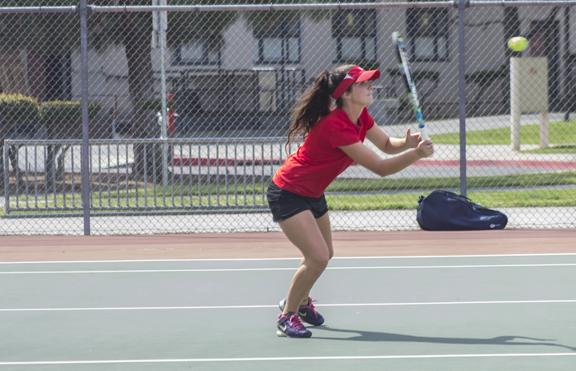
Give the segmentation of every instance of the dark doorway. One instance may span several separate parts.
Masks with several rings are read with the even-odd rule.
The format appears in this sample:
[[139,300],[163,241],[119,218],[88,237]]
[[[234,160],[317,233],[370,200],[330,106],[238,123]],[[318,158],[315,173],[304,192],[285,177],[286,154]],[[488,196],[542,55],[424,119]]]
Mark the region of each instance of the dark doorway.
[[48,101],[53,100],[68,100],[72,98],[71,75],[71,60],[70,55],[48,55],[45,60],[44,68],[45,72],[45,83],[44,100]]

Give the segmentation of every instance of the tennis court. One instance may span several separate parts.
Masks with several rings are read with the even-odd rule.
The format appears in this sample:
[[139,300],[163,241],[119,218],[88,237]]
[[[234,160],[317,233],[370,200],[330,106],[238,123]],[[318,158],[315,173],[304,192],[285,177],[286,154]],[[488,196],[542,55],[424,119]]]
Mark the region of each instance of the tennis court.
[[275,334],[276,306],[299,262],[295,249],[278,233],[212,234],[135,237],[7,237],[1,249],[0,279],[2,290],[0,302],[0,370],[229,370],[302,369],[485,370],[492,369],[571,370],[576,360],[576,322],[573,317],[576,306],[573,284],[576,280],[576,233],[572,230],[523,231],[509,230],[484,232],[335,232],[336,256],[312,293],[327,321],[325,326],[315,328],[311,339],[278,338]]

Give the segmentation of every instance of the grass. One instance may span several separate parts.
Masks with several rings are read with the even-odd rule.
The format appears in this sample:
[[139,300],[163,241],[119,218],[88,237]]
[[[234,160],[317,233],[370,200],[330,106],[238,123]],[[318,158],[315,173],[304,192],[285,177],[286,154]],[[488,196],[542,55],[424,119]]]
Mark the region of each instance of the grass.
[[[478,204],[493,208],[522,207],[576,207],[576,188],[574,189],[556,189],[552,190],[546,189],[494,191],[472,191],[467,196]],[[383,193],[359,194],[328,194],[327,199],[331,209],[335,211],[397,210],[408,210],[417,208],[419,195],[427,195],[428,191],[420,193],[411,192],[388,194]],[[207,198],[201,199],[190,198],[176,199],[168,204],[175,209],[212,208],[223,208],[227,206],[225,197],[214,198],[209,202]],[[114,201],[106,205],[112,207],[120,206],[115,210],[111,209],[107,212],[116,213],[128,212],[133,213],[143,213],[150,212],[153,208],[154,199],[139,199],[138,201],[133,200],[128,204],[117,205]],[[231,207],[237,208],[258,206],[266,209],[267,205],[265,199],[259,194],[255,199],[239,199],[237,203],[229,199]],[[77,203],[74,210],[19,211],[10,215],[42,215],[46,216],[70,213],[72,211],[79,213],[81,205]],[[146,200],[148,204],[148,211],[144,208]],[[157,205],[162,206],[161,201]]]
[[[576,207],[576,189],[524,189],[536,187],[545,187],[576,184],[576,173],[568,172],[566,173],[517,175],[513,176],[471,177],[467,179],[468,188],[473,190],[467,195],[477,203],[494,208],[511,207]],[[426,178],[424,179],[400,179],[338,180],[332,184],[329,190],[335,192],[393,190],[406,189],[419,190],[442,189],[458,189],[460,184],[458,178]],[[418,197],[413,191],[412,193],[376,194],[339,194],[327,196],[333,209],[340,210],[415,209]],[[555,153],[575,154],[576,150],[576,120],[550,123],[549,141],[554,144],[550,148],[530,150],[525,152],[542,154]],[[510,127],[467,132],[467,145],[510,145]],[[539,124],[532,124],[521,127],[521,144],[539,144]],[[457,145],[459,141],[459,133],[434,135],[434,143]],[[496,186],[499,190],[483,189]]]
[[[202,186],[199,190],[181,186],[156,187],[157,194],[154,198],[153,188],[121,190],[117,192],[101,192],[95,191],[92,195],[92,205],[97,212],[120,213],[146,213],[156,208],[188,210],[207,208],[247,208],[255,206],[265,208],[267,204],[264,195],[266,185],[263,183],[254,185],[240,185],[236,188],[227,188],[223,186]],[[510,176],[475,177],[468,178],[469,195],[475,202],[493,207],[576,206],[576,173],[537,174]],[[327,196],[332,210],[371,210],[414,209],[417,205],[418,197],[434,189],[444,189],[459,190],[459,182],[457,178],[391,179],[338,179],[328,189]],[[36,210],[11,212],[11,215],[56,215],[74,212],[78,213],[81,209],[81,195],[77,193],[69,193],[65,196],[52,194],[38,199],[20,197],[19,201],[20,207],[25,207],[27,200],[31,207],[39,208],[43,211]],[[552,186],[574,186],[574,189],[561,189],[533,188]],[[4,216],[4,210],[0,210],[0,216]],[[10,205],[15,206],[13,198]]]
[[[572,207],[576,206],[576,188],[574,189],[563,189],[547,190],[543,189],[531,190],[484,191],[476,191],[470,192],[467,196],[477,203],[492,208],[517,207]],[[362,210],[415,209],[420,194],[416,193],[399,193],[401,194],[341,195],[328,195],[327,199],[332,210],[342,210],[357,211]],[[425,196],[428,192],[421,194]]]
[[523,151],[524,153],[545,154],[572,154],[576,153],[576,145],[555,145],[550,147],[541,149],[536,149]]
[[[159,186],[135,189],[95,190],[92,194],[92,205],[97,209],[112,213],[137,212],[146,213],[155,208],[167,208],[185,210],[208,208],[227,208],[266,207],[265,183],[200,186],[174,184],[165,188]],[[576,172],[564,172],[562,173],[532,174],[506,176],[472,177],[467,178],[467,187],[471,190],[468,196],[477,203],[495,208],[504,207],[576,206]],[[327,197],[333,210],[368,210],[415,209],[419,195],[435,189],[445,189],[458,190],[460,185],[458,178],[429,177],[408,179],[336,179],[327,190]],[[81,209],[81,193],[69,193],[65,196],[51,194],[38,200],[22,197],[18,200],[22,208],[27,202],[34,208],[42,210],[12,212],[11,215],[55,215],[73,212],[79,213]],[[550,148],[525,151],[531,153],[576,153],[576,120],[550,123]],[[467,145],[510,145],[510,128],[480,130],[467,132]],[[521,144],[539,144],[539,124],[523,125],[521,132]],[[440,144],[459,144],[459,133],[434,135],[434,142]],[[574,189],[568,188],[545,189],[545,187],[574,186]],[[1,208],[0,216],[5,216],[5,211]],[[15,206],[12,198],[11,205]]]
[[[549,140],[551,147],[544,150],[530,151],[536,153],[576,153],[576,119],[569,121],[565,121],[551,122],[549,128]],[[502,128],[472,131],[467,132],[466,141],[468,145],[510,145],[510,127]],[[521,126],[521,144],[526,144],[535,145],[539,144],[539,124],[530,124]],[[448,144],[457,145],[459,142],[459,133],[446,133],[433,136],[434,143],[441,144]]]
[[[458,178],[449,178],[437,177],[435,178],[423,178],[389,179],[384,178],[376,179],[338,179],[332,183],[328,189],[328,192],[364,192],[390,190],[388,191],[407,190],[423,190],[443,188],[459,188],[460,182]],[[576,185],[576,172],[564,172],[566,173],[543,174],[528,174],[509,176],[468,177],[467,184],[469,188],[476,188],[497,187],[501,188],[514,187],[530,187],[545,186]]]
[[[244,184],[242,183],[226,185],[191,185],[175,183],[166,187],[150,185],[149,187],[129,188],[92,188],[92,202],[98,202],[100,198],[107,199],[124,199],[151,198],[154,193],[157,199],[186,197],[195,196],[205,197],[218,194],[242,197],[251,197],[255,194],[260,194],[266,191],[267,183]],[[336,179],[327,190],[327,192],[367,192],[449,188],[459,188],[459,178],[451,177],[430,177],[428,178],[410,178],[396,179],[384,178],[362,179]],[[529,174],[510,176],[500,176],[468,177],[468,184],[469,188],[486,187],[520,187],[539,186],[576,185],[576,171],[550,174]],[[69,192],[66,199],[71,200],[73,196],[77,201],[81,198],[79,192],[75,193]],[[48,194],[48,199],[54,198],[52,194]]]

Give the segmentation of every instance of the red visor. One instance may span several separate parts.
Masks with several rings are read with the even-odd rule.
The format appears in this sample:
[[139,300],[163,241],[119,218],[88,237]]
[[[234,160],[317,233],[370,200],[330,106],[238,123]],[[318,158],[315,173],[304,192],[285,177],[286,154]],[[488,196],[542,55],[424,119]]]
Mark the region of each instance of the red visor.
[[358,66],[354,66],[349,70],[347,74],[344,78],[332,93],[332,98],[337,99],[343,95],[343,93],[347,91],[350,86],[356,83],[378,79],[380,76],[380,70],[365,70]]

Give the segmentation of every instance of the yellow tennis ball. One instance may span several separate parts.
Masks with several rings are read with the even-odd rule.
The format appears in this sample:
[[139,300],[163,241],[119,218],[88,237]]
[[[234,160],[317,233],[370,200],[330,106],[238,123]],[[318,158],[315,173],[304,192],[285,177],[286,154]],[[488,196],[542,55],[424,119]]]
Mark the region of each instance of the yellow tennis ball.
[[528,39],[525,39],[527,38],[520,36],[516,36],[518,37],[513,37],[508,40],[508,47],[512,50],[516,52],[522,52],[528,47],[529,43]]

